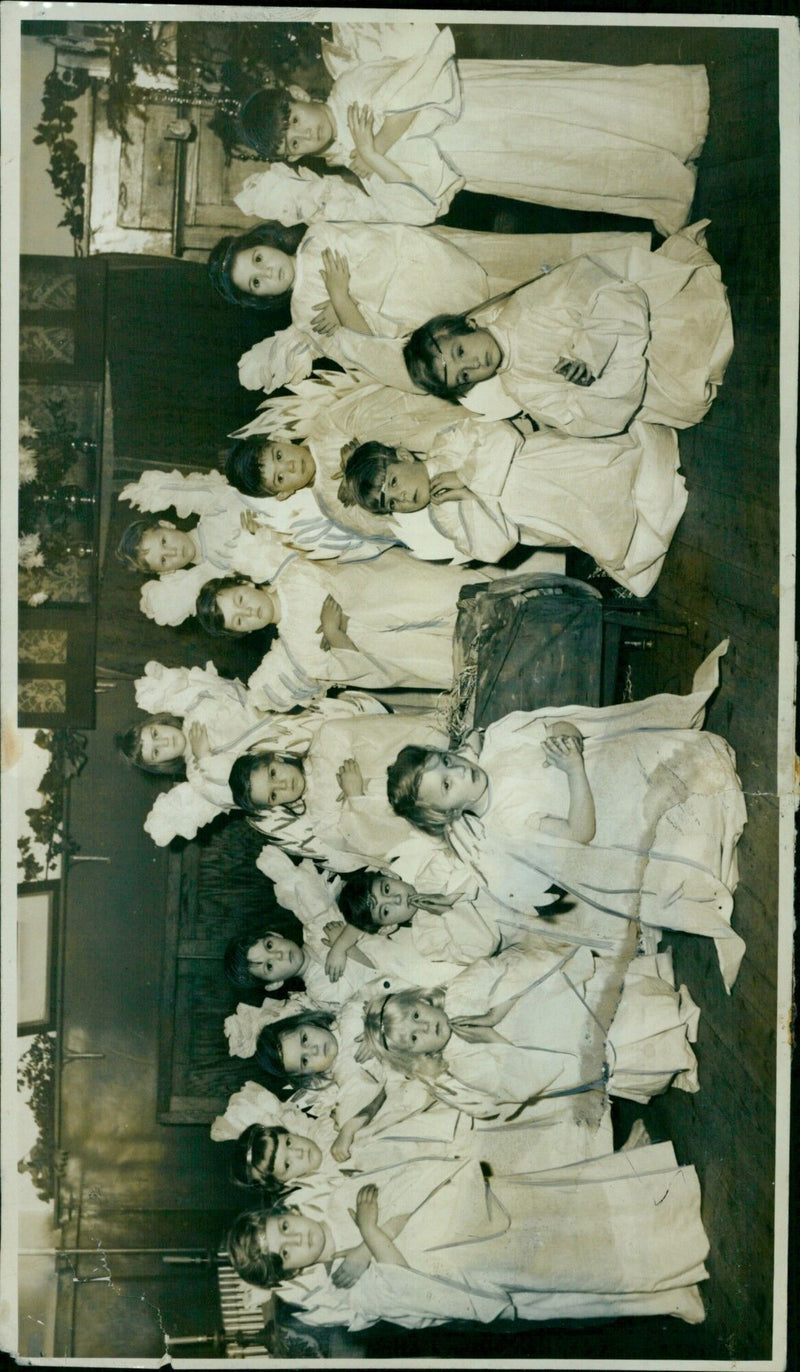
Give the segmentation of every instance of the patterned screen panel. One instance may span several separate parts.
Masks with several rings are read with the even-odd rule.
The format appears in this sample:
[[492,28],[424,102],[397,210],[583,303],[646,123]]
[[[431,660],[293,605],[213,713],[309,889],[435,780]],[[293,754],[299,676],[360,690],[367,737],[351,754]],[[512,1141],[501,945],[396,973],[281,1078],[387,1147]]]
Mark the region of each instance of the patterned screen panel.
[[42,665],[53,664],[64,665],[67,659],[68,634],[66,630],[52,629],[24,629],[19,632],[18,641],[18,654],[20,662]]
[[65,714],[67,707],[67,684],[64,678],[24,678],[18,682],[18,709],[21,714]]

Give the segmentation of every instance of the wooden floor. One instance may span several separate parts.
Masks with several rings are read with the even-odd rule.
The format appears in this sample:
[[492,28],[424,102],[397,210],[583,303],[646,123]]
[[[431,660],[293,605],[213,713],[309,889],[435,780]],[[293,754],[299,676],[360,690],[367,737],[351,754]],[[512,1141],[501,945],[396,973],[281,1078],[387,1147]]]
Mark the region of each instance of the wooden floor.
[[[695,1096],[673,1090],[647,1107],[615,1106],[620,1138],[633,1118],[643,1116],[654,1139],[672,1138],[679,1160],[696,1164],[703,1189],[703,1217],[711,1241],[710,1280],[703,1285],[707,1322],[691,1327],[674,1320],[617,1321],[601,1327],[536,1330],[507,1337],[451,1334],[436,1341],[442,1356],[634,1359],[765,1359],[771,1356],[777,934],[776,676],[778,617],[778,209],[776,49],[772,33],[740,35],[684,30],[677,41],[658,30],[637,49],[632,32],[615,31],[622,45],[612,49],[587,40],[586,60],[706,62],[711,86],[711,128],[700,165],[693,219],[711,218],[708,244],[722,268],[732,304],[737,348],[710,417],[679,440],[690,499],[658,586],[658,605],[665,615],[688,625],[686,640],[670,639],[659,667],[661,689],[685,689],[704,654],[726,636],[731,645],[722,665],[722,685],[710,708],[707,725],[727,738],[735,750],[750,817],[739,851],[740,878],[733,924],[747,942],[747,954],[731,996],[724,991],[713,948],[700,939],[669,935],[661,946],[673,946],[676,974],[702,1008],[698,1046],[701,1090]],[[550,29],[547,45],[516,29],[492,56],[576,57]],[[466,55],[487,55],[469,31],[457,29],[457,49]],[[370,1339],[367,1353],[378,1356],[378,1341]]]

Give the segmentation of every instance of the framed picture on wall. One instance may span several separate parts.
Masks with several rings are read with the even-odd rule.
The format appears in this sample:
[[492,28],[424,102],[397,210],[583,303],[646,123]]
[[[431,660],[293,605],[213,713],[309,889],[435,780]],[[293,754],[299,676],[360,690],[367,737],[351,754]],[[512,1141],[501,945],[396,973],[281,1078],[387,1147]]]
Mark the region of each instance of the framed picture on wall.
[[56,1016],[58,900],[60,884],[57,880],[23,884],[18,887],[17,908],[17,957],[18,1035],[27,1035],[54,1029]]

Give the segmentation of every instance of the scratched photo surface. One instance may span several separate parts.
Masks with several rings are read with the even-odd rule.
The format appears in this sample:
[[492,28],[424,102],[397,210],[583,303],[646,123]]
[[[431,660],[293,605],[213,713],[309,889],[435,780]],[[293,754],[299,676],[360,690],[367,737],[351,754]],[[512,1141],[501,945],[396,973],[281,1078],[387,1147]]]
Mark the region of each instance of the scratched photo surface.
[[22,1360],[192,1362],[376,1359],[784,1367],[791,946],[792,540],[793,353],[780,353],[796,313],[796,178],[779,159],[797,141],[795,21],[491,15],[443,12],[192,9],[51,5],[2,16],[19,79],[2,97],[10,139],[19,123],[18,231],[3,285],[20,366],[4,369],[4,932],[8,963],[4,1042],[4,1266],[18,1303],[3,1341]]

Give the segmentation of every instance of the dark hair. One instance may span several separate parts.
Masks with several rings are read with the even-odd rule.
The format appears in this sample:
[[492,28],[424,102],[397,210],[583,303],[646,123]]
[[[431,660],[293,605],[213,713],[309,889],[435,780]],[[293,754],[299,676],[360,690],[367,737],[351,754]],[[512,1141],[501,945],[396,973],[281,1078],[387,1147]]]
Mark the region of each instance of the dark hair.
[[452,339],[475,330],[475,325],[466,314],[443,314],[435,316],[419,327],[411,334],[403,348],[403,355],[410,378],[420,390],[447,400],[456,400],[467,394],[474,383],[448,386],[435,374],[434,361],[439,356],[438,341],[442,339]]
[[[223,959],[225,972],[228,979],[237,989],[246,991],[256,989],[262,991],[271,985],[255,975],[250,971],[247,954],[256,942],[271,935],[285,937],[278,930],[264,926],[248,930],[231,938],[226,947]],[[266,992],[274,999],[285,999],[292,991],[304,990],[304,983],[301,977],[291,977],[284,980],[281,986]],[[302,932],[299,940],[294,940],[302,947]]]
[[307,1008],[294,1015],[266,1024],[259,1033],[254,1056],[255,1062],[268,1079],[268,1083],[272,1089],[295,1089],[300,1086],[321,1087],[330,1079],[324,1074],[315,1072],[290,1074],[286,1072],[283,1062],[280,1042],[281,1036],[309,1025],[329,1030],[335,1021],[335,1014]]
[[225,474],[230,484],[244,494],[253,497],[265,497],[276,493],[265,490],[260,469],[260,462],[264,449],[274,441],[266,434],[255,434],[236,441],[225,456]]
[[134,521],[125,528],[115,551],[115,558],[129,570],[147,572],[151,570],[141,560],[140,548],[143,535],[158,526],[159,522],[158,517]]
[[252,1285],[270,1288],[278,1284],[285,1276],[282,1260],[279,1254],[266,1253],[262,1250],[261,1243],[267,1220],[271,1217],[288,1213],[289,1208],[285,1203],[278,1201],[268,1208],[243,1212],[233,1221],[225,1240],[225,1245],[230,1262],[241,1278]]
[[294,256],[307,230],[307,226],[300,224],[287,227],[275,221],[265,221],[242,235],[224,237],[212,248],[207,264],[207,268],[212,285],[229,303],[278,314],[287,309],[291,296],[291,288],[279,295],[258,297],[240,289],[233,281],[231,275],[235,259],[239,252],[262,246],[272,247],[290,256]]
[[247,815],[258,817],[262,815],[266,809],[282,809],[291,814],[304,812],[305,806],[300,810],[296,811],[293,806],[287,805],[258,807],[253,804],[251,793],[252,774],[262,764],[268,764],[277,759],[295,765],[302,775],[304,771],[302,758],[294,754],[269,750],[258,753],[245,753],[234,761],[229,776],[229,785],[236,807],[240,809]]
[[345,460],[342,479],[338,491],[338,498],[344,506],[355,504],[377,515],[387,515],[391,512],[380,499],[389,463],[398,461],[396,449],[377,441],[368,441],[355,449]]
[[[279,1137],[289,1134],[284,1126],[266,1126],[256,1122],[247,1127],[234,1143],[230,1169],[231,1181],[238,1186],[251,1188],[257,1186],[269,1201],[277,1200],[284,1194],[284,1188],[272,1171]],[[265,1163],[269,1169],[264,1179],[253,1179],[251,1172],[252,1168],[262,1168]]]
[[[223,615],[217,602],[218,592],[242,585],[256,585],[249,576],[239,575],[209,579],[201,588],[196,599],[195,614],[202,628],[210,635],[216,637],[228,637],[237,639],[248,636],[248,632],[242,633],[226,628]],[[277,625],[271,624],[255,631],[264,636],[260,641],[265,651],[278,634]],[[263,582],[258,586],[268,587],[269,583]]]
[[285,156],[279,151],[288,129],[292,96],[285,86],[278,85],[259,89],[243,102],[239,111],[239,126],[243,140],[259,154],[260,158],[268,162],[280,160]]
[[142,730],[150,724],[162,724],[176,727],[183,731],[183,720],[175,715],[165,711],[150,715],[146,720],[137,721],[126,730],[118,732],[115,736],[115,744],[127,762],[146,772],[157,775],[186,776],[185,758],[180,757],[154,763],[146,764],[142,758]]
[[372,914],[371,889],[374,879],[379,873],[371,869],[363,868],[349,874],[337,898],[337,906],[348,924],[365,932],[373,933],[381,931],[382,926],[375,921]]
[[441,812],[418,802],[418,793],[421,776],[429,757],[437,754],[439,750],[407,744],[399,753],[396,759],[387,769],[387,788],[390,804],[397,814],[428,834],[438,837],[444,834],[449,819]]

